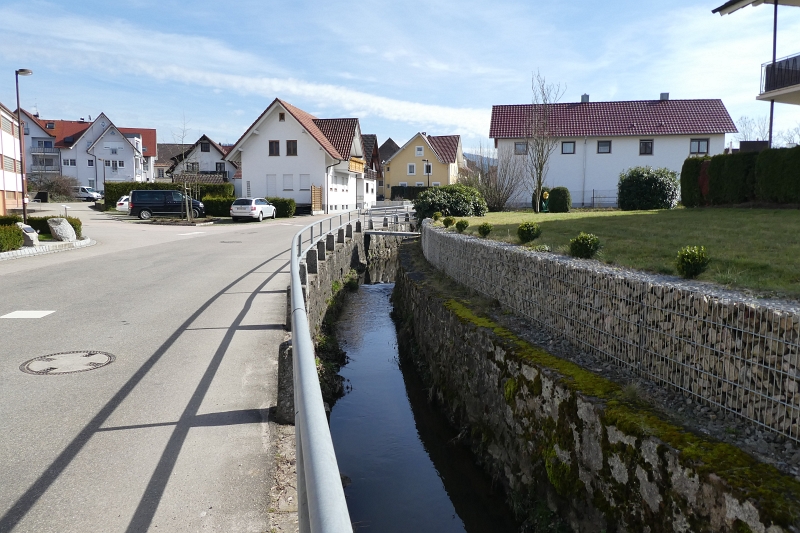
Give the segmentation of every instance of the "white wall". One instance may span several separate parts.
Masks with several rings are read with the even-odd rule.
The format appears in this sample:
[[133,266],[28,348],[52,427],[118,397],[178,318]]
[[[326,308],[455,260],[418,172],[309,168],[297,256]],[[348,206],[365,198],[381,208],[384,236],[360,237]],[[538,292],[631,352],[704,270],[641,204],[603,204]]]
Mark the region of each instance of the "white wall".
[[197,163],[201,172],[215,172],[217,163],[225,163],[225,170],[228,174],[228,178],[232,179],[236,169],[231,162],[224,161],[224,154],[222,154],[209,142],[209,152],[203,152],[199,144],[186,156],[186,160],[176,165],[175,169],[172,173],[178,173],[184,171],[188,163]]
[[[690,139],[709,139],[709,155],[714,155],[724,152],[724,134],[701,134],[695,135],[646,136],[640,137],[609,137],[561,138],[549,160],[549,170],[544,184],[549,187],[563,186],[569,188],[574,206],[591,205],[594,189],[601,196],[615,195],[620,174],[629,168],[637,166],[666,167],[679,173],[685,160],[690,154]],[[653,155],[639,155],[639,140],[653,140]],[[612,140],[611,154],[597,154],[598,140]],[[498,150],[510,149],[513,154],[514,142],[523,140],[505,139],[498,139]],[[575,154],[561,154],[563,141],[575,141]],[[514,204],[530,206],[530,199],[527,192],[512,201]]]
[[[19,165],[20,156],[19,141],[20,140],[0,128],[0,162],[4,156],[10,158]],[[0,165],[0,194],[5,194],[4,191],[9,191],[22,192],[22,187],[21,174],[12,170],[3,170],[4,165]],[[12,114],[8,114],[1,110],[0,113],[16,127],[17,123],[17,118]],[[17,207],[18,202],[13,199],[6,199],[5,204],[8,207]]]

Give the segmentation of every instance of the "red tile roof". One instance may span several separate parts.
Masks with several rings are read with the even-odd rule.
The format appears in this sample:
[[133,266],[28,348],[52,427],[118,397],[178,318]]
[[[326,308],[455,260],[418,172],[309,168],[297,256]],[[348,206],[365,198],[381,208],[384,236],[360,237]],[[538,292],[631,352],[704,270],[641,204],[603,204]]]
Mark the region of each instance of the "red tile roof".
[[458,148],[460,141],[460,135],[448,135],[446,136],[427,136],[427,139],[440,162],[445,163],[456,163],[457,159]]
[[313,121],[322,133],[331,143],[342,157],[338,158],[346,160],[350,158],[354,139],[358,128],[358,119],[354,118],[335,118],[333,119],[316,119]]
[[[558,137],[670,135],[733,133],[738,131],[721,100],[660,100],[574,103],[553,104],[551,119],[553,134]],[[530,115],[533,109],[532,104],[518,105],[493,105],[489,138],[525,138]]]
[[141,135],[143,148],[142,155],[146,157],[157,157],[157,144],[156,139],[157,137],[155,129],[131,128],[116,128],[123,134],[128,134],[137,133]]
[[[333,158],[343,160],[348,158],[342,156],[331,142],[322,132],[315,123],[316,117],[300,109],[293,106],[282,100],[276,98],[275,102],[279,102],[317,141]],[[349,152],[349,147],[347,151]]]

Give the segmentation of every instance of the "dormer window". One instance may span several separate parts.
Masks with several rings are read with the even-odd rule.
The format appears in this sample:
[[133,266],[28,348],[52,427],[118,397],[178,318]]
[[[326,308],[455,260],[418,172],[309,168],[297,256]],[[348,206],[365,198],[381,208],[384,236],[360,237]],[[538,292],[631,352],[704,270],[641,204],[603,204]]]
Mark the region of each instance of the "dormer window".
[[280,122],[284,122],[285,120],[285,113],[283,112],[279,112],[279,120]]
[[54,130],[55,126],[54,122],[47,122],[46,125],[46,129]]

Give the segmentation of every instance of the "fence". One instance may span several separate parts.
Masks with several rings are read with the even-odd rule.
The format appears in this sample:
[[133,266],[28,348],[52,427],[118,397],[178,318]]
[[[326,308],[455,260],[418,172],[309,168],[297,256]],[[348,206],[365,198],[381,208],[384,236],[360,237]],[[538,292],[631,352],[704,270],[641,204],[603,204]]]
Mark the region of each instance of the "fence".
[[800,309],[750,300],[741,295],[723,293],[711,294],[695,285],[568,258],[531,252],[515,246],[487,241],[436,230],[426,224],[422,227],[424,256],[435,266],[457,281],[497,300],[517,314],[550,331],[564,336],[581,349],[627,367],[640,374],[796,441],[800,441],[800,368]]
[[593,189],[592,192],[591,208],[600,207],[617,207],[617,190],[597,190]]

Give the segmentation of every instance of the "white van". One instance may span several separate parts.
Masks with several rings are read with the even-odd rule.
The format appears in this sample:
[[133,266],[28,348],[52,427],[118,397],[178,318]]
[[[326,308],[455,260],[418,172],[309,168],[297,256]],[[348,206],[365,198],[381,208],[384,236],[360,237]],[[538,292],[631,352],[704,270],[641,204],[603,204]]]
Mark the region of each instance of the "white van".
[[101,195],[97,192],[91,187],[77,186],[72,188],[72,196],[77,199],[80,199],[84,201],[93,201],[101,199]]

